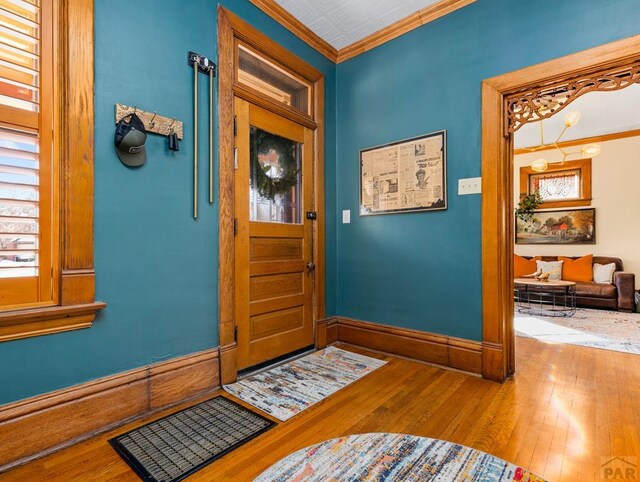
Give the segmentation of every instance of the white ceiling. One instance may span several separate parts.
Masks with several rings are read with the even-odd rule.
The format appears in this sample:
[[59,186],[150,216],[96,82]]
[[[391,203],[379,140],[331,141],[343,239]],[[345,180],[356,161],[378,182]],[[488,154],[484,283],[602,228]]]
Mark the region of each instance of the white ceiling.
[[[634,84],[622,90],[611,92],[594,92],[586,94],[573,102],[566,108],[550,118],[543,121],[545,141],[546,144],[552,143],[562,131],[564,118],[567,113],[576,110],[581,113],[581,118],[577,125],[568,129],[562,139],[564,141],[580,139],[633,130],[640,128],[640,84]],[[540,144],[540,128],[538,122],[525,125],[515,133],[514,143],[516,148],[536,146]]]
[[338,50],[362,39],[373,33],[426,7],[439,2],[439,0],[276,0],[280,5],[315,33]]

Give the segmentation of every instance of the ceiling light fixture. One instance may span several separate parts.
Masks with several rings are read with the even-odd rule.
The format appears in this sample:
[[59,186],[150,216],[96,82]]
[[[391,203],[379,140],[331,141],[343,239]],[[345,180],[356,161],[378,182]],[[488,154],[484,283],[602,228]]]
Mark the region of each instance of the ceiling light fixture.
[[543,172],[547,170],[548,168],[548,164],[549,164],[547,160],[543,158],[542,158],[535,160],[531,165],[531,169],[536,172]]
[[[597,157],[601,152],[601,148],[599,144],[588,144],[584,146],[578,151],[568,151],[559,146],[561,139],[568,129],[577,125],[581,117],[580,111],[572,111],[567,114],[564,119],[564,127],[557,139],[552,144],[546,145],[544,139],[543,119],[539,120],[540,128],[540,145],[532,148],[525,148],[526,151],[533,152],[547,149],[551,146],[561,152],[563,156],[558,165],[563,165],[569,157],[576,156],[580,156],[584,158],[590,158]],[[549,166],[549,162],[543,158],[538,158],[531,165],[531,169],[536,172],[545,172]]]

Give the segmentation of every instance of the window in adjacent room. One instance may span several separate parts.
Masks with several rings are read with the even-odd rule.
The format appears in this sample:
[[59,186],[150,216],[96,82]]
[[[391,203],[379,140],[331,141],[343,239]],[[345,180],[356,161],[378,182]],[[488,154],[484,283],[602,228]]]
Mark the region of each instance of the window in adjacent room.
[[529,176],[530,188],[530,192],[538,191],[544,201],[576,200],[580,198],[581,191],[580,178],[580,170],[575,169],[554,173],[533,174]]
[[591,206],[591,159],[581,159],[573,161],[567,161],[563,163],[550,164],[547,170],[541,173],[534,171],[530,166],[520,167],[520,192],[532,193],[538,191],[544,201],[540,208],[542,209],[560,207]]

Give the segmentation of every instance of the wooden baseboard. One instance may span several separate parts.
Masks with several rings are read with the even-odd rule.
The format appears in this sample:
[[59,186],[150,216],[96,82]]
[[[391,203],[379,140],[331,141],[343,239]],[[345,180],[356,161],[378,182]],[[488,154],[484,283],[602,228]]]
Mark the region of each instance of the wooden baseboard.
[[504,375],[506,371],[503,365],[505,362],[505,358],[502,345],[498,343],[494,343],[484,342],[482,345],[482,355],[483,363],[482,372],[483,378],[502,383],[505,379]]
[[22,463],[71,444],[137,417],[143,416],[162,408],[208,392],[220,386],[219,377],[219,354],[216,348],[158,363],[9,404],[0,407],[0,473]]
[[314,331],[315,335],[315,349],[320,350],[325,348],[329,344],[327,341],[327,323],[330,319],[321,319],[315,321],[315,327]]
[[220,347],[220,381],[222,385],[234,383],[237,379],[237,346],[236,342],[231,343],[231,344]]
[[315,348],[319,350],[338,341],[337,338],[337,318],[333,317],[329,318],[321,319],[315,322]]
[[327,323],[327,340],[329,344],[337,341],[434,364],[476,374],[482,374],[482,343],[475,341],[385,325],[340,317],[336,317]]
[[338,318],[335,317],[328,320],[327,325],[327,344],[332,344],[338,342]]

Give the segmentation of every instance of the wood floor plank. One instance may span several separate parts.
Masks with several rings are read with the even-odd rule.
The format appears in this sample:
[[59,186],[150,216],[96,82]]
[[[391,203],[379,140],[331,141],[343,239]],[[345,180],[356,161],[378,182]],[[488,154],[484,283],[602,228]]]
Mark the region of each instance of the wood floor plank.
[[[553,435],[543,476],[549,480],[559,480],[562,476],[563,467],[565,466],[565,451],[569,434],[572,429],[572,420],[571,416],[573,404],[578,392],[580,377],[579,371],[569,371],[561,370],[565,375],[560,384],[561,391],[556,401],[558,408],[558,421],[553,430]],[[582,354],[586,351],[573,350],[571,358],[569,360],[570,366],[574,366],[579,367],[582,359]]]
[[593,389],[596,364],[596,356],[599,350],[579,350],[580,356],[577,361],[576,386],[572,403],[565,415],[568,419],[569,425],[563,456],[562,471],[558,480],[566,481],[583,480],[593,479],[592,466],[576,462],[583,453],[595,453],[595,424],[589,415],[595,413],[595,393]]
[[[281,422],[274,428],[190,477],[188,481],[249,481],[276,461],[298,449],[332,438],[355,433],[378,432],[407,433],[448,440],[477,448],[537,472],[551,481],[597,481],[603,459],[640,455],[640,356],[569,345],[548,344],[531,339],[517,338],[517,375],[501,385],[457,372],[351,347],[343,348],[387,360],[387,364],[286,422]],[[179,406],[88,440],[0,475],[0,481],[138,481],[137,477],[106,442],[109,438],[185,407]]]

